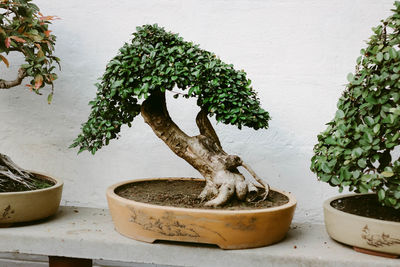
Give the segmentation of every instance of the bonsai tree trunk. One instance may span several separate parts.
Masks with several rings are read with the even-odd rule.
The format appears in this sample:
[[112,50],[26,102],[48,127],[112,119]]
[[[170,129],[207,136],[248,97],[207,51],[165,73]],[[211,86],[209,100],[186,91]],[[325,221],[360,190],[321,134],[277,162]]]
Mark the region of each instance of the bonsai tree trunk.
[[7,81],[2,79],[0,79],[0,89],[8,89],[12,87],[17,86],[21,84],[23,79],[26,77],[26,73],[25,69],[21,68],[18,71],[18,75],[16,79],[11,81]]
[[[32,182],[32,174],[22,169],[13,162],[9,157],[5,155],[0,153],[0,192],[10,192],[17,188],[28,190],[34,189],[35,188]],[[11,81],[0,79],[0,89],[9,89],[12,87],[19,85],[26,76],[26,72],[24,69],[20,68],[16,79]]]
[[30,190],[35,189],[32,178],[35,177],[31,173],[22,169],[13,162],[9,157],[5,155],[0,153],[0,192],[12,192],[17,188],[21,190]]
[[204,201],[207,200],[205,205],[210,206],[217,206],[222,205],[228,201],[234,195],[241,200],[252,200],[252,195],[257,192],[257,188],[253,183],[246,181],[244,176],[238,171],[237,167],[242,166],[259,182],[264,189],[263,198],[267,197],[269,190],[269,186],[262,181],[248,165],[244,163],[239,156],[227,154],[222,148],[220,141],[207,116],[207,111],[201,110],[197,116],[196,121],[200,134],[196,136],[189,136],[185,133],[174,123],[169,115],[166,105],[165,97],[165,93],[159,92],[150,95],[143,103],[141,107],[141,114],[146,122],[153,130],[156,135],[165,142],[174,153],[185,160],[197,170],[206,179],[206,185],[199,197]]

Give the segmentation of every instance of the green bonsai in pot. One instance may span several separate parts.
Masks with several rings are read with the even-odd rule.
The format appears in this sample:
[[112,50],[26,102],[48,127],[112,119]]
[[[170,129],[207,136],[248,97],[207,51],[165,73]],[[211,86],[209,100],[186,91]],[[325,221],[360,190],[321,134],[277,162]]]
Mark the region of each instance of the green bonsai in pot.
[[[71,146],[80,148],[80,152],[86,150],[94,154],[113,139],[117,137],[123,124],[130,126],[135,117],[140,114],[156,135],[178,156],[184,159],[203,176],[205,180],[176,178],[167,178],[127,181],[110,187],[106,192],[111,214],[117,230],[124,235],[143,241],[152,242],[157,239],[218,244],[221,248],[244,248],[261,246],[277,242],[284,237],[289,228],[296,202],[290,194],[275,192],[238,156],[226,153],[208,117],[214,116],[218,122],[234,125],[240,129],[245,126],[255,129],[266,129],[270,118],[269,113],[260,107],[260,103],[245,72],[236,70],[230,65],[223,62],[213,53],[200,49],[198,45],[185,41],[176,34],[171,33],[156,25],[146,25],[137,28],[130,43],[125,44],[108,64],[99,84],[96,98],[90,102],[92,109],[87,122],[82,125],[82,132]],[[166,97],[171,92],[175,97],[196,98],[199,111],[196,118],[199,134],[194,136],[189,136],[174,123],[167,110]],[[279,208],[272,209],[262,208],[237,212],[220,210],[232,200],[239,203],[275,203]],[[139,187],[146,197],[145,201],[130,198],[139,195],[134,193],[127,197],[120,194],[121,190]],[[260,183],[259,187],[247,180],[239,170],[241,165]],[[187,206],[165,203],[167,199],[192,199]],[[140,185],[156,185],[162,183],[162,188],[144,191]],[[284,202],[270,201],[272,195],[279,195],[284,198]],[[194,193],[187,193],[194,183],[200,189]],[[184,188],[180,193],[176,192],[177,184]],[[165,199],[158,203],[152,202],[152,199]],[[193,203],[200,204],[194,209]],[[142,205],[144,201],[152,205]]]
[[[240,157],[228,154],[223,150],[219,139],[207,116],[215,116],[217,121],[227,124],[235,125],[240,129],[243,125],[255,129],[267,129],[270,117],[268,112],[262,109],[258,99],[245,72],[235,70],[232,65],[224,63],[212,53],[201,49],[190,42],[186,42],[176,34],[169,33],[156,25],[146,25],[138,28],[131,43],[123,46],[116,57],[110,61],[98,87],[98,92],[95,100],[91,101],[92,111],[87,122],[82,126],[82,132],[72,146],[80,146],[80,151],[87,150],[93,153],[117,137],[123,123],[130,126],[134,118],[140,114],[158,137],[162,139],[174,153],[185,160],[201,173],[208,183],[199,197],[210,200],[205,205],[216,206],[224,204],[234,195],[244,201],[248,192],[257,189],[254,185],[246,181],[236,167],[242,166],[248,170],[265,189],[265,197],[268,193],[268,187]],[[172,92],[177,87],[183,93],[175,93],[174,97],[195,97],[200,108],[196,121],[200,134],[196,136],[190,136],[185,133],[172,121],[167,109],[165,98],[166,92]]]
[[[400,143],[400,53],[399,49],[400,41],[400,2],[395,2],[394,13],[373,30],[374,34],[370,37],[367,47],[361,50],[361,54],[358,58],[355,73],[348,74],[347,78],[349,82],[337,105],[338,109],[333,120],[328,123],[328,128],[318,136],[318,143],[314,148],[314,155],[312,159],[311,170],[316,173],[319,179],[339,188],[340,193],[344,187],[357,193],[364,193],[373,192],[377,196],[358,196],[364,205],[358,209],[357,215],[374,217],[378,219],[383,218],[379,210],[388,215],[389,220],[400,222],[400,160],[397,148]],[[340,200],[339,206],[343,206],[347,200]],[[375,202],[374,206],[366,205]],[[400,247],[395,248],[400,252]],[[400,227],[398,223],[396,227]]]
[[[48,27],[52,20],[57,18],[53,16],[43,16],[40,12],[38,7],[29,0],[0,0],[0,64],[4,64],[8,68],[10,64],[7,58],[8,54],[17,53],[22,54],[26,62],[21,65],[18,71],[17,76],[14,80],[5,80],[0,78],[0,89],[10,89],[21,84],[25,78],[31,79],[26,86],[32,91],[41,95],[40,89],[47,85],[51,85],[51,91],[48,96],[48,102],[51,102],[53,94],[53,81],[58,77],[54,72],[55,67],[54,63],[59,63],[59,59],[53,55],[56,37],[52,34]],[[33,174],[19,167],[6,155],[0,153],[0,192],[7,192],[31,190],[49,186],[35,179]]]

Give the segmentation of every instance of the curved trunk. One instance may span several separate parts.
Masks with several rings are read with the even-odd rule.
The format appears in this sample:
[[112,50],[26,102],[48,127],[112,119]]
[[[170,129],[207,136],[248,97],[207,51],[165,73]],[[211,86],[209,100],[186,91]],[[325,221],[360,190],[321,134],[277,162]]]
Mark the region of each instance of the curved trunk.
[[263,186],[265,190],[264,199],[269,191],[269,186],[265,184],[261,180],[248,165],[244,164],[238,156],[228,154],[223,150],[218,137],[209,120],[205,110],[201,110],[197,116],[196,121],[200,134],[196,136],[189,136],[185,133],[174,123],[169,115],[166,105],[165,97],[165,93],[159,92],[153,94],[143,102],[141,109],[141,113],[145,121],[153,130],[156,135],[165,142],[174,153],[185,160],[197,170],[206,179],[206,185],[199,197],[204,200],[208,200],[205,205],[212,206],[217,206],[226,203],[232,196],[236,195],[239,199],[244,200],[249,192],[257,191],[256,186],[246,181],[244,176],[238,171],[237,167],[242,166]]
[[0,192],[13,192],[17,188],[24,190],[30,190],[35,189],[33,182],[33,176],[31,173],[24,170],[16,165],[9,157],[5,155],[0,153]]

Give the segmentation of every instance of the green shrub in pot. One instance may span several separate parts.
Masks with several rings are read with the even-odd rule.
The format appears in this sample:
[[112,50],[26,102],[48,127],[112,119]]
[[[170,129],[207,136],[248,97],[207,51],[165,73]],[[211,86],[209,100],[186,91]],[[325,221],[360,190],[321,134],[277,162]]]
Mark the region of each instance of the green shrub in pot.
[[355,74],[350,73],[347,77],[349,83],[338,102],[335,117],[328,124],[327,129],[318,136],[318,144],[315,145],[312,160],[311,170],[316,173],[319,179],[333,186],[337,186],[341,192],[345,187],[352,191],[359,193],[375,192],[383,205],[397,209],[400,209],[400,159],[396,149],[400,143],[400,2],[396,2],[393,14],[379,25],[372,29],[374,33],[369,39],[367,47],[360,50],[361,54],[357,59]]

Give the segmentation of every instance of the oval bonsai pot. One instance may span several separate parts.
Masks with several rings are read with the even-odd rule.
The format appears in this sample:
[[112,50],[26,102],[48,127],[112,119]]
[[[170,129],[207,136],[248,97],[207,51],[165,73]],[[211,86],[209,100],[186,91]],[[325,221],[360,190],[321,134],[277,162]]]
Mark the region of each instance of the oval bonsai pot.
[[15,223],[33,221],[46,218],[56,213],[60,204],[63,186],[63,182],[61,179],[48,176],[40,173],[34,172],[36,176],[42,179],[49,180],[55,183],[53,186],[47,188],[35,190],[18,192],[12,192],[0,193],[0,224],[7,225]]
[[333,197],[325,201],[323,205],[326,230],[331,238],[335,240],[348,245],[373,251],[396,255],[400,255],[400,222],[388,221],[370,218],[352,214],[342,211],[332,207],[331,202],[338,199],[354,196],[357,194],[347,194]]
[[283,239],[289,229],[294,213],[296,205],[296,200],[291,194],[274,189],[273,190],[288,196],[289,202],[279,207],[245,210],[236,210],[181,208],[148,204],[126,199],[117,195],[115,191],[118,187],[136,182],[156,180],[194,180],[190,178],[156,178],[125,181],[112,185],[107,190],[107,198],[110,211],[116,230],[123,235],[138,240],[151,243],[157,240],[162,240],[214,244],[223,249],[239,249],[266,246],[277,242]]

